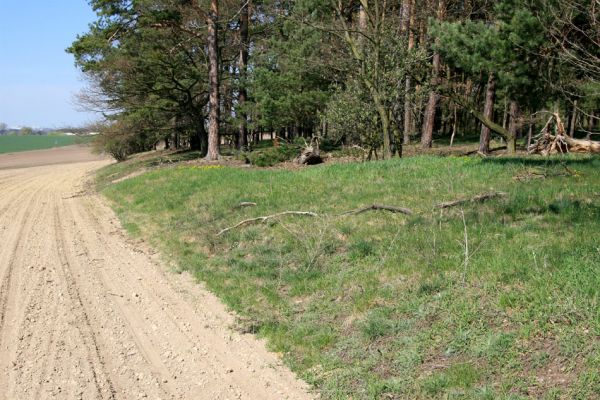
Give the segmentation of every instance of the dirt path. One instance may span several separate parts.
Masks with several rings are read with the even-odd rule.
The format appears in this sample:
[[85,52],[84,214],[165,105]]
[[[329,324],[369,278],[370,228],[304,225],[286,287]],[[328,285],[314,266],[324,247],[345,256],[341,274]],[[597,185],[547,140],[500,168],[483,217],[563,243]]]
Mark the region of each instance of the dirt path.
[[171,274],[159,261],[158,255],[129,243],[114,215],[98,196],[87,192],[84,185],[91,173],[108,161],[94,161],[50,166],[0,170],[0,399],[199,399],[308,399],[307,388],[252,336],[239,334],[230,329],[233,319],[216,298],[185,275]]

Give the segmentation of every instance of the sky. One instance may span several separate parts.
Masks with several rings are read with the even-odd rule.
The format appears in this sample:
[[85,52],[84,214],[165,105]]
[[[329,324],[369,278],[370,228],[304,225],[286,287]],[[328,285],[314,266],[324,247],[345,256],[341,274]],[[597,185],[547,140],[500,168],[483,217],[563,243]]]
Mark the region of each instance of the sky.
[[64,51],[74,41],[77,35],[86,32],[89,24],[94,20],[94,15],[86,0],[0,0],[0,121],[12,126],[29,126],[39,128],[57,128],[63,126],[79,126],[98,119],[97,115],[79,111],[73,96],[86,85],[81,74],[74,66],[73,57]]

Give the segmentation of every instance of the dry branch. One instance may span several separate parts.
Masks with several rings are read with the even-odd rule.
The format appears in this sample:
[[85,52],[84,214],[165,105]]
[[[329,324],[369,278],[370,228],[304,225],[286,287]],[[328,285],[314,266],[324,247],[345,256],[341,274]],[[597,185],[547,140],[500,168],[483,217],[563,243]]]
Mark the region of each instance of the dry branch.
[[[461,156],[469,156],[477,154],[478,155],[486,157],[490,154],[484,154],[479,151],[479,149],[477,149],[475,150],[469,151],[461,154]],[[496,147],[489,150],[489,153],[493,153],[497,151],[506,150],[507,148],[507,146],[498,146],[500,147]]]
[[524,182],[536,179],[543,179],[555,177],[573,176],[577,176],[579,174],[575,171],[572,171],[567,165],[563,164],[564,172],[560,172],[544,169],[542,170],[538,169],[534,169],[526,170],[512,177],[518,181]]
[[238,208],[252,207],[257,206],[257,203],[253,202],[241,202],[234,208],[240,209]]
[[367,211],[378,210],[382,210],[389,211],[395,213],[400,213],[408,215],[412,215],[413,211],[407,208],[401,207],[392,206],[375,204],[369,206],[353,210],[351,210],[341,214],[342,215],[354,215],[362,213]]
[[257,222],[267,222],[268,220],[283,216],[290,215],[308,216],[313,217],[318,217],[318,214],[312,212],[298,211],[286,211],[275,214],[248,219],[242,221],[233,226],[226,228],[222,229],[216,236],[220,236],[229,231],[245,225]]
[[502,197],[508,194],[504,192],[491,192],[489,193],[485,193],[469,198],[463,198],[448,202],[444,202],[436,205],[435,208],[443,209],[452,207],[471,202],[481,202],[498,197]]
[[[317,213],[304,211],[284,211],[282,212],[270,215],[257,217],[244,220],[230,227],[225,228],[218,232],[217,236],[220,236],[234,229],[250,224],[258,222],[263,223],[282,216],[293,215],[315,217],[320,216]],[[340,215],[354,215],[373,210],[382,210],[409,215],[413,214],[413,211],[407,208],[384,205],[374,204],[373,205],[346,212]]]

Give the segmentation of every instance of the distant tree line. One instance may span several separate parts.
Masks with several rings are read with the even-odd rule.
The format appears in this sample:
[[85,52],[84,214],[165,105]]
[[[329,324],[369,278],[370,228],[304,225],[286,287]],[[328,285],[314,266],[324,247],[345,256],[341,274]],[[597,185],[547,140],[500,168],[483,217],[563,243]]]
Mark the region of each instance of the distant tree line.
[[595,134],[600,106],[600,6],[597,0],[300,0],[283,2],[278,0],[91,0],[97,18],[88,31],[77,38],[68,50],[90,83],[79,101],[90,109],[104,113],[107,121],[101,133],[106,148],[120,150],[120,156],[149,149],[161,139],[169,146],[195,148],[210,159],[219,158],[219,143],[227,141],[237,149],[247,149],[266,132],[290,141],[297,137],[321,136],[333,142],[358,145],[369,150],[380,150],[385,159],[402,152],[402,146],[416,141],[427,150],[436,138],[476,132],[480,135],[480,153],[489,153],[492,135],[502,138],[513,153],[518,139],[532,135],[541,110],[558,110],[567,117],[568,132]]
[[41,135],[45,135],[47,132],[43,130],[36,129],[29,127],[9,128],[7,124],[0,122],[0,135],[15,135],[22,136]]
[[94,124],[89,126],[81,127],[46,128],[34,128],[26,126],[15,128],[10,128],[6,123],[0,122],[0,135],[30,136],[44,136],[48,135],[52,136],[65,134],[66,133],[70,133],[78,135],[88,135],[95,132],[99,127]]

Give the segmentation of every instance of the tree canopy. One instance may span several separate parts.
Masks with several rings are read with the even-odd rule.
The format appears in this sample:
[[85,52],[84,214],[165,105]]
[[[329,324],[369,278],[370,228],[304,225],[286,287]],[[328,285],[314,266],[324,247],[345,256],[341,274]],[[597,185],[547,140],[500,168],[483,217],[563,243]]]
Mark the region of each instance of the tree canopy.
[[599,104],[599,9],[595,0],[467,0],[362,0],[358,1],[300,0],[282,3],[269,1],[92,0],[90,4],[98,18],[68,49],[90,84],[80,96],[82,105],[104,113],[107,123],[105,143],[127,148],[125,154],[150,148],[162,139],[175,147],[188,147],[208,153],[210,143],[232,143],[237,149],[247,149],[266,132],[291,141],[295,136],[324,136],[336,141],[382,151],[385,158],[401,152],[402,145],[420,139],[426,149],[438,138],[458,132],[475,133],[482,123],[482,152],[488,152],[489,131],[499,134],[515,151],[517,139],[541,110],[557,110],[572,119],[574,130],[594,132]]

